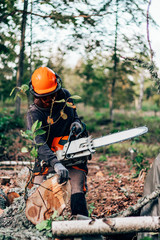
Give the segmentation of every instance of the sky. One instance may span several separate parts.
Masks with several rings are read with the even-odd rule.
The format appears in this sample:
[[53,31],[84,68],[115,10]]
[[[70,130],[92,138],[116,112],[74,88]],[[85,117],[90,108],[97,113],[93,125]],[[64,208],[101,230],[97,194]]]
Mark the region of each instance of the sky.
[[[155,29],[155,27],[149,26],[150,37],[152,49],[154,52],[155,53],[154,58],[153,58],[156,63],[157,66],[160,70],[160,27],[159,28],[159,29]],[[153,18],[157,23],[160,26],[160,12],[159,14],[160,10],[160,0],[152,0],[150,8],[150,12]]]
[[[53,53],[54,51],[55,53],[54,47],[56,46],[55,42],[59,42],[60,39],[63,44],[64,39],[67,34],[65,31],[69,31],[67,30],[69,29],[61,31],[57,33],[56,33],[55,29],[51,30],[50,27],[47,31],[47,26],[44,26],[45,31],[45,35],[50,42],[51,43],[46,44],[45,43],[43,47],[44,49],[44,55],[50,53],[49,46]],[[155,54],[153,59],[155,62],[157,67],[160,69],[160,26],[159,29],[154,27],[149,23],[149,33],[152,49]],[[160,25],[160,19],[159,15],[160,7],[160,0],[152,0],[151,2],[150,9],[150,13],[155,21]],[[77,52],[72,51],[69,57],[67,55],[69,65],[73,67],[75,66],[77,62],[80,57],[78,53],[77,55]],[[34,31],[36,35],[43,34],[41,33],[43,32],[39,33],[39,28],[36,27],[38,26],[33,26]],[[146,43],[148,42],[147,39],[147,27],[143,27],[145,28],[141,30],[143,31],[146,38]],[[53,40],[54,38],[54,42]]]
[[[152,17],[156,22],[159,26],[159,27],[152,26],[150,22],[149,23],[149,34],[151,46],[154,53],[154,55],[153,59],[156,64],[156,65],[159,69],[159,73],[160,71],[160,0],[152,0],[151,3],[149,10],[150,13]],[[146,41],[148,42],[147,37],[147,25],[146,23],[146,28],[144,29],[143,30],[146,37]],[[78,56],[76,53],[72,53],[73,55],[74,60],[78,60],[79,57]],[[74,65],[73,64],[73,62],[71,58],[70,64]],[[77,62],[75,61],[74,61],[75,63]],[[149,47],[149,42],[148,45]]]

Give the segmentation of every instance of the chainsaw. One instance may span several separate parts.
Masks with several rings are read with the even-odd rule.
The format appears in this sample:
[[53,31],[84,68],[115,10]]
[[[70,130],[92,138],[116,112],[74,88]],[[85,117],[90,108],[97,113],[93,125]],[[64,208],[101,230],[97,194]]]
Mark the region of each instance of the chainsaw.
[[[96,138],[95,139],[90,136],[86,135],[86,129],[85,124],[83,124],[83,128],[81,132],[80,133],[76,135],[74,130],[76,129],[72,128],[69,136],[68,139],[61,150],[58,150],[55,152],[58,160],[65,166],[67,167],[83,163],[87,160],[90,160],[93,153],[94,154],[95,152],[97,147],[98,148],[103,146],[107,146],[116,143],[131,139],[132,138],[137,137],[148,132],[148,128],[146,126],[138,127],[127,130],[122,131],[104,136]],[[84,136],[85,134],[85,137],[81,137]]]

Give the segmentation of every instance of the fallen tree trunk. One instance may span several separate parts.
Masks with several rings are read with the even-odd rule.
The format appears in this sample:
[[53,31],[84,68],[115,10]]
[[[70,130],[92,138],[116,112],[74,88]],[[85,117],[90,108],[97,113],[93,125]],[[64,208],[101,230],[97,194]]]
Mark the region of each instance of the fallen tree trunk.
[[34,163],[35,162],[23,161],[1,161],[0,164],[0,166],[4,166],[7,165],[11,166],[24,165],[24,166],[27,165],[33,165]]
[[82,220],[76,221],[78,220],[68,221],[53,221],[52,224],[52,232],[55,237],[66,237],[72,236],[93,235],[100,234],[105,235],[118,234],[127,233],[148,232],[159,232],[160,230],[160,221],[159,217],[128,217],[126,218],[106,218],[94,220]]

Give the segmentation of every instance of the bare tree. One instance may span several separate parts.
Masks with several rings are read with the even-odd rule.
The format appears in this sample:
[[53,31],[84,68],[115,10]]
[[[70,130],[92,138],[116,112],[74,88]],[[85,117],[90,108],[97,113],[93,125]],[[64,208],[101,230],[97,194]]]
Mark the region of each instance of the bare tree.
[[[25,41],[26,22],[27,20],[27,14],[28,0],[24,0],[23,14],[22,17],[21,32],[20,49],[19,59],[17,73],[16,79],[16,83],[17,87],[20,87],[22,82],[23,73],[24,57]],[[20,113],[20,105],[21,101],[19,97],[17,97],[16,101],[16,105],[15,116],[18,116]]]

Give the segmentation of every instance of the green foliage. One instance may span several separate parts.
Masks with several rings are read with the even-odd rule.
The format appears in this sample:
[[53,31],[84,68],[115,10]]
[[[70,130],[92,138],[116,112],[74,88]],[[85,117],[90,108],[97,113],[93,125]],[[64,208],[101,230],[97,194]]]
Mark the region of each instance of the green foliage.
[[144,236],[146,237],[139,239],[142,240],[153,240],[153,238],[151,237]]
[[[83,93],[83,101],[87,104],[92,105],[95,109],[99,109],[101,107],[105,107],[108,105],[111,98],[112,84],[115,78],[115,73],[111,63],[112,59],[109,62],[109,59],[103,63],[105,56],[96,56],[93,60],[87,59],[86,63],[82,63],[81,68],[77,72],[84,80],[82,84],[84,92]],[[117,82],[114,88],[114,104],[115,108],[118,108],[124,106],[129,103],[133,102],[134,98],[134,82],[129,80],[131,76],[135,73],[133,64],[127,61],[124,62],[119,60],[116,74]]]
[[95,208],[94,203],[90,203],[88,206],[88,214],[90,218],[92,214],[92,212],[93,212]]
[[0,114],[0,151],[1,149],[0,157],[3,156],[4,152],[6,153],[9,152],[9,148],[11,145],[13,141],[11,136],[11,134],[9,138],[7,135],[10,131],[12,129],[24,127],[24,124],[23,119],[19,118],[15,118],[13,115],[13,112],[7,113],[6,109],[3,109],[1,113]]
[[98,160],[98,162],[103,162],[107,161],[107,156],[105,155],[101,155]]
[[17,5],[17,0],[12,0],[10,1],[6,0],[2,0],[0,3],[0,20],[1,24],[0,31],[0,60],[1,64],[0,73],[0,96],[2,97],[3,101],[9,96],[10,90],[15,84],[15,70],[16,64],[15,64],[17,56],[16,50],[17,40],[17,33],[19,29],[20,23],[20,18],[19,14],[14,14],[12,13],[16,13]]
[[63,216],[59,216],[58,212],[55,210],[53,214],[50,218],[51,219],[45,220],[44,220],[40,223],[36,225],[36,229],[40,231],[43,231],[46,236],[50,238],[54,237],[52,235],[52,221],[59,221],[68,220],[68,215]]
[[[133,114],[127,111],[126,110],[125,114],[115,113],[115,119],[113,122],[109,121],[107,109],[103,109],[99,112],[89,109],[87,106],[86,110],[88,114],[86,116],[84,113],[84,109],[83,112],[79,111],[79,115],[84,115],[84,122],[86,123],[89,134],[93,134],[94,137],[107,135],[108,134],[133,128],[137,126],[147,126],[149,130],[147,133],[139,137],[138,140],[134,144],[134,148],[139,152],[143,153],[144,158],[155,158],[159,152],[160,134],[160,118],[153,116],[145,116],[143,117],[138,114]],[[101,153],[104,155],[110,155],[108,156],[118,155],[130,157],[130,149],[132,148],[131,144],[131,140],[128,140],[121,143],[117,143],[112,145],[101,148],[97,148],[96,151],[97,153]]]
[[14,87],[11,92],[10,95],[11,96],[15,90],[15,89],[19,90],[16,92],[16,94],[14,98],[15,99],[18,97],[22,98],[20,99],[25,99],[27,97],[26,92],[29,88],[29,86],[25,84],[24,84],[20,87]]
[[144,170],[148,170],[149,168],[149,164],[148,160],[146,160],[143,153],[139,153],[137,150],[137,149],[132,148],[133,152],[134,152],[134,156],[133,157],[130,161],[131,167],[131,169],[134,168],[136,172],[134,176],[134,177],[138,177],[140,172],[144,169]]
[[51,220],[45,220],[40,223],[36,225],[36,229],[40,231],[46,230],[50,230],[51,228],[51,222],[52,224]]
[[[30,144],[28,144],[28,150],[33,158],[37,158],[38,154],[38,146],[42,144],[37,144],[35,139],[36,137],[36,136],[45,134],[47,132],[42,129],[41,130],[42,122],[38,121],[38,120],[34,122],[32,126],[31,130],[27,130],[25,131],[21,130],[20,133],[21,131],[21,136],[27,139],[28,141],[29,139]],[[23,151],[24,152],[24,147],[23,149],[22,147],[21,152]],[[26,151],[27,151],[27,147],[25,150]]]
[[92,123],[88,123],[87,125],[87,129],[90,133],[93,132],[97,132],[98,128],[99,128],[96,123],[97,122],[93,122],[92,120]]

